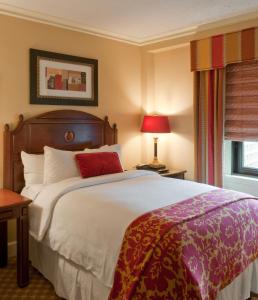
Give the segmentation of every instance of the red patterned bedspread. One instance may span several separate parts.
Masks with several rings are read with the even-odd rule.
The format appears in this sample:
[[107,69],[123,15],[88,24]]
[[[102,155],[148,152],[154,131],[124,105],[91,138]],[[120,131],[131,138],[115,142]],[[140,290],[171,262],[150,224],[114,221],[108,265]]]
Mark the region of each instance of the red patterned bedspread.
[[109,298],[122,300],[131,299],[153,300],[164,299],[192,300],[197,299],[209,300],[216,299],[217,293],[231,282],[252,262],[258,257],[258,199],[245,194],[227,190],[219,189],[193,197],[179,203],[149,212],[141,216],[131,223],[125,234],[115,273],[114,282]]

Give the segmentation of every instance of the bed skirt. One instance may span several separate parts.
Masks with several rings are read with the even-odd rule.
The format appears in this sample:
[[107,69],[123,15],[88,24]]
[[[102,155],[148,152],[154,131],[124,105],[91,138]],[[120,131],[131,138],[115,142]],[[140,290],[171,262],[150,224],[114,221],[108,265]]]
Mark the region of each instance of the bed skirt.
[[[42,243],[38,242],[31,237],[30,238],[30,258],[33,266],[46,278],[53,284],[57,295],[65,299],[74,300],[106,300],[112,287],[107,287],[99,280],[89,272],[60,255]],[[220,292],[216,300],[245,300],[249,298],[251,291],[258,294],[258,259],[254,262],[229,285]]]

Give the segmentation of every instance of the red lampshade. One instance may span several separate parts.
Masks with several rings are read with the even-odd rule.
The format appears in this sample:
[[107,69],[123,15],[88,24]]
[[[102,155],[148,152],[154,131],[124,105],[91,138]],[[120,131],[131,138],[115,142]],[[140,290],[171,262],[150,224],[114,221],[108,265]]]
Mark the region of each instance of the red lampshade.
[[169,133],[170,131],[170,127],[169,123],[168,118],[167,116],[153,115],[146,115],[143,120],[141,130],[141,132],[158,133]]

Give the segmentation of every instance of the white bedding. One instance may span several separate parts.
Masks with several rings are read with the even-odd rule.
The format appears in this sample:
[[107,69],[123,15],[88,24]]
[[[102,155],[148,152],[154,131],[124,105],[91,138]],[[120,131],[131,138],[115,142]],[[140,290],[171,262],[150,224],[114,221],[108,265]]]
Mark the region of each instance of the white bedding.
[[162,177],[155,173],[147,171],[128,171],[123,173],[108,175],[85,179],[75,177],[53,184],[44,187],[35,198],[30,208],[30,233],[36,240],[40,241],[70,261],[80,266],[99,280],[102,284],[108,288],[112,287],[114,272],[124,233],[128,225],[137,217],[148,211],[187,199],[201,193],[215,189],[214,187],[193,182]]
[[145,171],[127,171],[127,172],[87,179],[73,178],[46,186],[39,194],[33,202],[30,208],[30,233],[38,241],[44,240],[53,250],[57,251],[66,258],[90,271],[108,287],[112,286],[114,271],[124,233],[128,225],[136,218],[144,213],[188,198],[215,188],[213,187],[186,181],[164,178],[153,172]]
[[[48,246],[36,241],[32,238],[30,242],[30,256],[33,266],[37,268],[54,286],[57,295],[65,299],[74,300],[103,300],[107,299],[111,289],[103,285],[101,281],[97,279],[94,275],[60,255],[56,252],[51,250]],[[219,292],[216,300],[245,300],[249,298],[251,290],[258,294],[258,259],[252,264],[229,285]]]
[[36,199],[36,198],[40,192],[44,189],[45,185],[43,184],[33,184],[31,185],[25,186],[22,191],[21,194],[23,196],[28,198],[32,200]]

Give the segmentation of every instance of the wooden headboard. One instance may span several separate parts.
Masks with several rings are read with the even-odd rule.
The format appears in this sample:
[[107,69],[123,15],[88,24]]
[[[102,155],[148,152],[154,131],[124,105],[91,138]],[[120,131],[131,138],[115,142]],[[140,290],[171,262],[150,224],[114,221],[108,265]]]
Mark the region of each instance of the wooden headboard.
[[115,124],[111,127],[106,116],[104,120],[92,115],[81,111],[69,110],[58,110],[49,112],[24,120],[22,114],[19,118],[19,122],[17,126],[14,130],[10,130],[9,124],[5,125],[4,136],[4,187],[19,193],[24,186],[23,166],[21,160],[21,150],[33,154],[38,154],[43,153],[43,148],[45,145],[59,149],[70,150],[82,150],[85,148],[96,148],[106,144],[111,145],[117,143],[117,129]]

